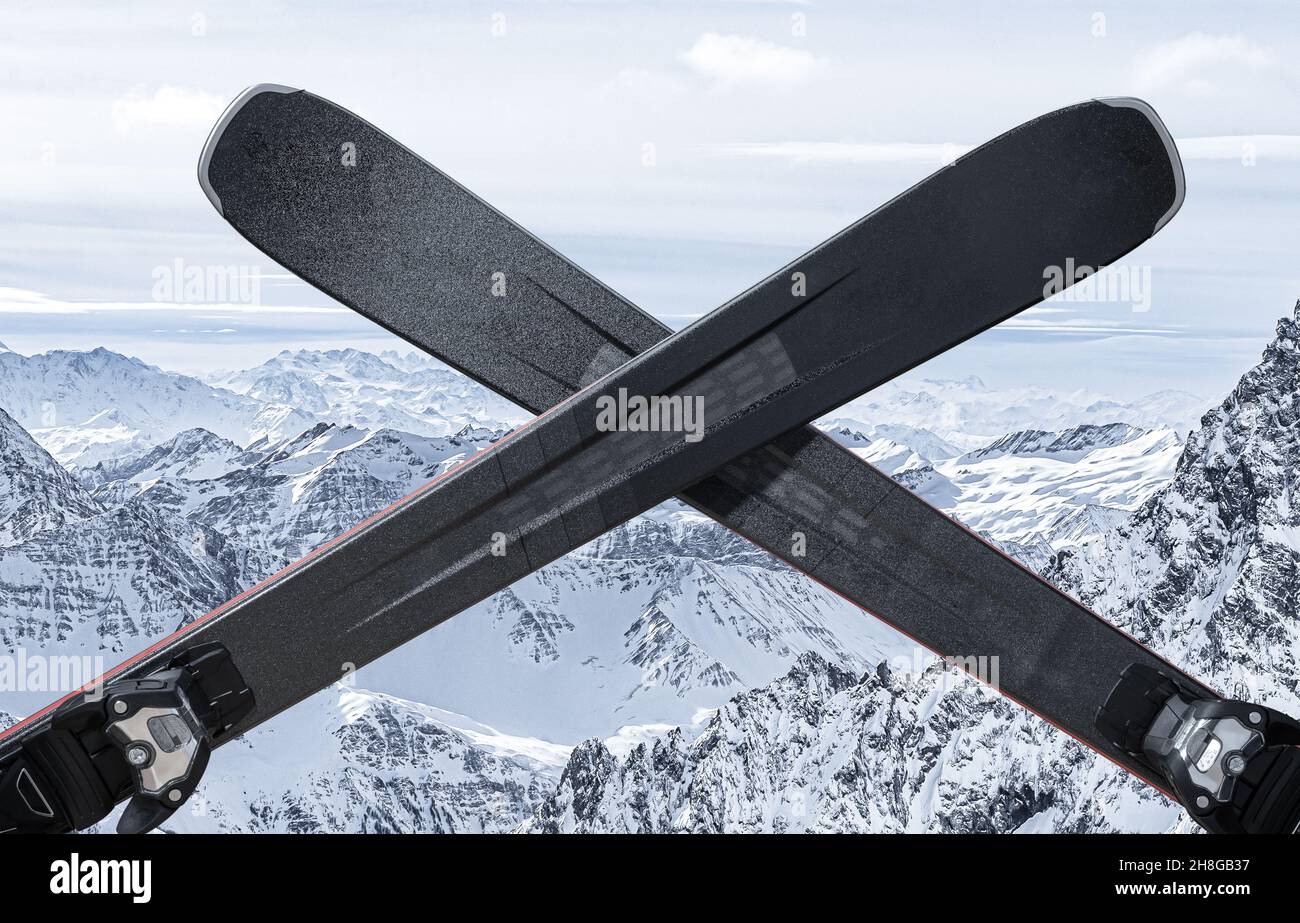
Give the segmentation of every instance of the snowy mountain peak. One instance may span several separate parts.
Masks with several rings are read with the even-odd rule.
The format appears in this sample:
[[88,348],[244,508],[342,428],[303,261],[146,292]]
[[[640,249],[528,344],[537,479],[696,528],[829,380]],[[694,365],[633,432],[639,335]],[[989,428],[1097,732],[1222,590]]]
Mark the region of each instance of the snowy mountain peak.
[[[1062,431],[1020,430],[975,451],[942,462],[901,471],[897,479],[928,502],[940,508],[1028,564],[1041,562],[1044,543],[1056,549],[1089,541],[1114,524],[1117,516],[1135,509],[1170,479],[1182,448],[1176,433],[1164,427],[1147,431],[1122,423],[1099,425],[1087,424]],[[1018,554],[1017,548],[1029,551],[1028,557]]]
[[62,362],[86,374],[101,374],[107,370],[116,368],[133,372],[139,370],[157,370],[137,358],[124,355],[103,347],[97,347],[88,351],[62,350],[53,350],[43,354],[44,358]]
[[113,482],[127,482],[142,483],[165,477],[181,477],[195,479],[216,477],[232,469],[244,452],[238,445],[203,428],[192,428],[155,447],[98,464],[79,472],[78,476],[84,484],[94,487]]
[[[588,740],[573,750],[558,787],[519,829],[531,833],[598,832],[993,832],[1098,829],[1086,777],[1075,764],[1088,760],[1082,750],[1007,701],[970,680],[957,680],[938,662],[914,676],[894,673],[882,665],[859,678],[814,655],[803,655],[782,678],[739,694],[713,713],[698,735],[675,728],[618,756],[602,741]],[[1171,823],[1178,811],[1166,805],[1147,812],[1154,823]]]
[[[1297,300],[1292,316],[1288,318],[1284,317],[1279,319],[1276,328],[1276,338],[1269,348],[1282,349],[1295,351],[1300,343],[1300,300]],[[1265,358],[1268,354],[1266,349]]]
[[[809,651],[796,658],[787,673],[765,686],[738,694],[713,714],[694,740],[678,727],[648,742],[638,743],[620,760],[602,740],[586,740],[573,749],[556,791],[521,828],[522,832],[549,833],[572,832],[777,831],[803,829],[797,821],[806,788],[824,781],[840,761],[823,761],[812,753],[826,744],[833,725],[843,729],[844,693],[858,685],[859,678]],[[842,739],[841,744],[851,749],[854,744]]]
[[391,349],[380,352],[380,358],[389,364],[405,371],[412,371],[429,368],[437,364],[437,360],[418,350],[413,350],[403,353]]
[[0,353],[0,394],[5,395],[5,409],[62,463],[84,468],[162,443],[184,429],[201,426],[242,445],[266,435],[278,439],[306,428],[317,418],[292,407],[269,407],[266,403],[210,386],[189,376],[166,372],[135,359],[101,348],[89,351],[54,351],[29,357],[10,352]]
[[961,450],[926,428],[890,423],[876,423],[868,426],[851,419],[830,418],[819,422],[819,426],[840,443],[857,452],[868,461],[891,473],[897,468],[883,461],[885,457],[903,448],[928,463],[961,455]]
[[373,375],[383,378],[398,370],[379,356],[350,347],[342,349],[283,351],[262,368],[304,368],[325,370],[333,368],[344,370],[353,377],[365,378]]
[[0,548],[20,544],[38,534],[58,529],[66,523],[90,518],[102,512],[102,507],[11,417],[0,409]]
[[494,430],[486,427],[467,424],[454,434],[454,438],[463,442],[494,442],[505,434],[499,430]]
[[1103,612],[1122,614],[1125,627],[1171,659],[1231,695],[1260,700],[1294,713],[1300,700],[1300,677],[1296,652],[1300,650],[1300,600],[1295,591],[1300,565],[1300,506],[1293,499],[1300,462],[1300,305],[1296,316],[1278,321],[1276,339],[1264,350],[1261,362],[1245,374],[1221,405],[1205,414],[1200,429],[1190,434],[1169,484],[1154,494],[1129,520],[1087,548],[1060,556],[1050,577]]
[[1006,435],[987,446],[963,457],[963,462],[1009,455],[1028,457],[1077,456],[1092,450],[1120,445],[1141,436],[1145,431],[1122,422],[1103,425],[1084,424],[1068,430],[1056,432],[1037,430],[1024,430]]
[[531,416],[465,376],[433,360],[418,362],[409,359],[393,365],[385,358],[354,349],[284,351],[253,369],[216,373],[208,378],[210,384],[266,404],[290,406],[314,415],[372,430],[387,428],[428,436],[448,436],[468,426],[508,429]]
[[201,790],[211,809],[203,814],[179,810],[165,825],[170,832],[307,832],[344,829],[371,833],[414,832],[506,832],[518,824],[553,786],[569,750],[546,741],[503,734],[464,716],[378,693],[337,685],[314,696],[294,709],[294,720],[255,729],[243,738],[258,756],[261,767],[254,777],[209,773]]
[[[990,390],[981,382],[965,379],[955,382],[920,379],[907,374],[841,407],[833,419],[834,424],[852,429],[866,426],[855,421],[887,420],[928,431],[968,452],[981,448],[1010,432],[1021,430],[1057,432],[1083,424],[1101,426],[1120,422],[1146,430],[1168,427],[1182,433],[1193,427],[1210,402],[1185,392],[1165,391],[1127,402],[1084,390],[1061,392],[1035,386]],[[927,453],[913,445],[923,457]]]

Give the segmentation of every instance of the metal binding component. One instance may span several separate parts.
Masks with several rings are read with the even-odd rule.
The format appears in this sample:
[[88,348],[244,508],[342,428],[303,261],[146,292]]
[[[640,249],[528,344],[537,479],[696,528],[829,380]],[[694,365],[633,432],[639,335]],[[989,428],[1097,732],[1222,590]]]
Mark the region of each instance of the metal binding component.
[[1116,747],[1147,765],[1167,781],[1176,797],[1199,824],[1210,832],[1247,833],[1295,832],[1300,820],[1300,723],[1272,709],[1246,702],[1197,695],[1160,670],[1143,664],[1129,665],[1096,717],[1097,727]]
[[0,832],[57,832],[87,827],[105,818],[123,797],[132,796],[116,827],[120,833],[145,833],[165,820],[194,793],[207,764],[212,744],[252,711],[254,700],[224,646],[215,642],[193,647],[172,658],[166,669],[141,677],[111,682],[99,697],[81,696],[58,708],[46,728],[0,759]]

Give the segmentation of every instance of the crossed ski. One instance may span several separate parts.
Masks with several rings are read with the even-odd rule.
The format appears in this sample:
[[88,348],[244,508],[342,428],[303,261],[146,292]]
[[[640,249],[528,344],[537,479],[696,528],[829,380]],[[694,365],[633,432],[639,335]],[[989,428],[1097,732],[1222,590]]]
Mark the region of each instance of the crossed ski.
[[[1154,785],[1160,780],[1189,800],[1166,767],[1092,723],[1121,669],[1132,663],[1163,678],[1193,702],[1214,697],[1208,690],[926,505],[804,423],[1038,301],[1048,266],[1110,264],[1161,228],[1182,203],[1182,174],[1172,142],[1150,108],[1133,99],[1086,103],[1045,116],[977,149],[681,333],[668,331],[372,126],[310,93],[263,85],[243,94],[222,117],[200,160],[200,182],[227,220],[268,255],[351,307],[529,409],[557,406],[464,465],[115,671],[106,705],[71,702],[33,717],[5,738],[0,813],[29,828],[81,827],[133,792],[125,829],[146,829],[164,819],[193,790],[208,750],[328,684],[343,663],[363,664],[674,493],[943,655],[981,652],[1011,632],[1025,641],[1012,662],[1003,664],[1001,690]],[[699,446],[679,432],[612,430],[597,425],[599,402],[615,393],[702,400],[708,422]],[[202,702],[172,722],[173,742],[190,733],[191,761],[162,773],[146,733],[127,720],[160,703],[138,687],[163,669],[170,680],[166,695]],[[105,784],[79,788],[64,778],[89,764]],[[62,810],[20,818],[35,791]],[[265,650],[267,637],[294,640],[294,650]],[[357,156],[347,164],[337,154],[346,143]],[[131,768],[124,774],[110,756],[121,753]]]

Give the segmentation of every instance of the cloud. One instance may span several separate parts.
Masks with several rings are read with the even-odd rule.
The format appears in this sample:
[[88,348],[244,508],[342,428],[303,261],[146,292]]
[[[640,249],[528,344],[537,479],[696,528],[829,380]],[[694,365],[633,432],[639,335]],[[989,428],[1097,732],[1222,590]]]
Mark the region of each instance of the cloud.
[[[783,142],[740,142],[703,145],[700,150],[712,157],[784,160],[793,163],[862,163],[866,164],[907,163],[946,165],[973,149],[974,145],[957,143],[881,142],[850,143],[844,142],[787,141]],[[1177,138],[1175,142],[1184,161],[1205,160],[1300,162],[1300,135],[1224,135]]]
[[745,142],[707,145],[703,149],[712,156],[727,158],[761,158],[786,160],[797,163],[821,162],[826,163],[914,163],[944,165],[951,163],[958,157],[973,149],[972,145],[945,143],[880,142],[873,143],[813,142]]
[[[212,312],[219,311],[221,316],[239,314],[267,315],[277,313],[293,315],[312,314],[350,314],[349,309],[340,306],[280,305],[264,305],[257,303],[224,302],[218,303],[189,303],[176,301],[120,302],[73,301],[54,298],[42,293],[18,288],[0,287],[0,314],[53,315],[106,313],[111,312],[165,312],[189,311],[216,317]],[[263,278],[278,278],[268,274]]]
[[1136,78],[1144,93],[1169,88],[1177,88],[1201,97],[1219,95],[1244,78],[1249,79],[1277,69],[1277,60],[1271,51],[1240,36],[1215,36],[1194,32],[1176,40],[1156,45],[1138,66]]
[[166,85],[149,94],[139,87],[112,102],[111,118],[115,129],[121,135],[130,135],[139,130],[147,131],[158,128],[187,128],[212,125],[224,109],[226,101],[220,97],[198,90]]
[[660,102],[678,97],[688,92],[690,88],[688,80],[681,76],[653,71],[642,68],[626,67],[619,70],[612,80],[601,87],[601,95],[642,100],[649,102]]
[[1176,140],[1179,153],[1184,160],[1237,160],[1300,161],[1300,135],[1231,135],[1182,138]]
[[781,46],[759,39],[741,36],[704,33],[683,56],[687,64],[699,74],[725,82],[738,83],[742,82],[792,84],[804,81],[820,67],[818,59],[808,52]]
[[994,330],[1005,332],[1010,331],[1044,333],[1165,336],[1181,337],[1186,335],[1182,328],[1175,325],[1164,327],[1136,327],[1120,325],[1092,318],[1076,317],[1066,321],[1059,322],[1020,317],[1001,322]]

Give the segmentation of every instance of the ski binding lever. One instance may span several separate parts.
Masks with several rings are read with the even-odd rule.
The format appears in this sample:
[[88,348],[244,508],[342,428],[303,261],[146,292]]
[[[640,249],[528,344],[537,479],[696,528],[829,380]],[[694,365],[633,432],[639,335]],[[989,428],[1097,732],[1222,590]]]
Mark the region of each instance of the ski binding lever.
[[1300,826],[1300,723],[1275,710],[1248,702],[1210,697],[1187,688],[1160,670],[1143,664],[1131,664],[1097,714],[1096,726],[1115,746],[1163,778],[1192,817],[1208,831],[1222,833],[1295,833]]
[[254,700],[224,645],[208,642],[174,656],[166,668],[146,676],[112,681],[95,697],[78,697],[56,710],[47,728],[24,743],[17,753],[0,756],[0,815],[4,828],[31,832],[83,828],[104,818],[123,797],[131,798],[116,827],[119,833],[145,833],[163,822],[193,794],[207,765],[213,743],[224,736],[253,709]]

